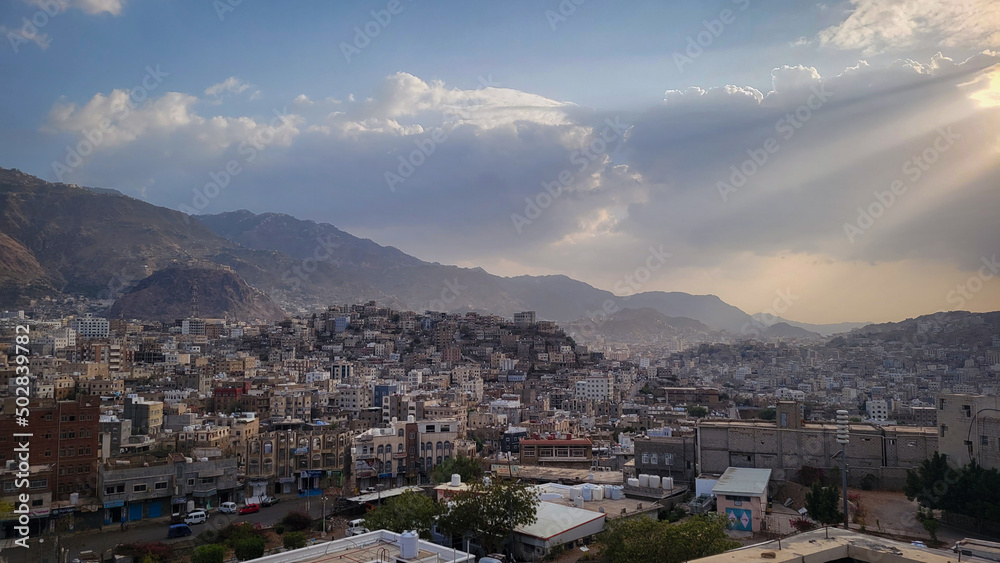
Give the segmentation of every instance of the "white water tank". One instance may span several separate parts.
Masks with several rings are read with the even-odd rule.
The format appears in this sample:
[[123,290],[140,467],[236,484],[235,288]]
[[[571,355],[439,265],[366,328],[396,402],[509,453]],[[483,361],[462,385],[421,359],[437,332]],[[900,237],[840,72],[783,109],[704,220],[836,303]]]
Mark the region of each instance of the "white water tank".
[[450,485],[453,487],[457,487],[461,485],[461,478],[460,474],[452,474],[451,479]]
[[623,488],[619,486],[615,486],[617,487],[613,487],[612,494],[612,499],[615,500],[619,500],[622,498]]
[[75,505],[78,503],[79,497],[79,493],[75,492],[74,492],[70,494],[70,501],[71,505]]
[[639,479],[635,478],[629,478],[627,481],[628,486],[633,487],[638,487],[639,485]]
[[544,501],[552,501],[561,499],[564,497],[558,493],[543,493],[539,495],[539,500]]
[[587,486],[585,486],[582,490],[582,497],[584,501],[589,501],[593,500],[591,487]]
[[673,477],[663,477],[662,482],[662,488],[666,490],[672,490],[674,487]]
[[649,475],[645,474],[640,474],[638,480],[639,478],[639,486],[642,487],[648,487],[649,485]]
[[579,486],[575,486],[570,489],[570,498],[582,498],[583,494],[583,489]]
[[400,535],[400,559],[411,560],[418,558],[419,553],[419,537],[416,531],[407,531]]
[[583,508],[584,506],[584,499],[581,497],[576,497],[574,500],[574,506],[577,508]]
[[594,501],[598,501],[603,500],[604,496],[604,488],[600,486],[596,486],[592,491],[592,496]]

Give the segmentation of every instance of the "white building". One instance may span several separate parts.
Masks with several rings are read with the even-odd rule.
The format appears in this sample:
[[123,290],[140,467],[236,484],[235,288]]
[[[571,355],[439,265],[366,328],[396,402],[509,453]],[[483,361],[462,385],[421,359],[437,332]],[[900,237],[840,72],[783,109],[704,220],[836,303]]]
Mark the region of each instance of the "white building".
[[106,318],[94,317],[88,313],[82,317],[76,318],[71,321],[70,328],[74,330],[79,337],[84,338],[108,338],[110,330],[109,322]]

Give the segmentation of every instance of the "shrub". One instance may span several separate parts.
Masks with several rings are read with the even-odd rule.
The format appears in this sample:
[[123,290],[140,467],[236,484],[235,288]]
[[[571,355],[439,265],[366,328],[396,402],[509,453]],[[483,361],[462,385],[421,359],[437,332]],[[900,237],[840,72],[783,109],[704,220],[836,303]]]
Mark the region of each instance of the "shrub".
[[801,517],[790,521],[791,526],[799,532],[804,532],[812,530],[816,528],[816,525],[811,521],[805,518]]
[[863,490],[868,491],[876,489],[879,487],[879,480],[877,476],[868,472],[862,479],[860,483],[860,488]]
[[131,557],[137,561],[144,561],[148,558],[155,562],[161,563],[174,558],[174,552],[173,547],[162,542],[137,542],[130,544],[126,544],[119,546],[116,550],[117,554]]
[[225,558],[226,550],[224,546],[216,544],[204,545],[197,547],[192,555],[191,563],[223,563]]
[[803,485],[809,487],[818,482],[822,483],[826,477],[824,469],[810,466],[802,466],[798,473],[798,482]]
[[310,529],[313,524],[312,517],[303,512],[296,511],[294,512],[290,512],[284,516],[280,522],[287,530],[296,531],[304,531]]
[[226,544],[233,548],[234,543],[249,537],[254,537],[258,535],[254,529],[253,525],[248,522],[238,522],[227,526],[218,532],[218,542]]
[[283,537],[283,545],[285,549],[290,550],[298,549],[306,546],[306,538],[304,532],[290,532]]
[[277,524],[272,528],[277,535],[281,535],[284,534],[286,530],[284,525],[282,524]]
[[266,541],[262,536],[254,535],[255,536],[241,538],[233,543],[234,554],[238,560],[243,561],[260,558],[264,555],[266,545]]

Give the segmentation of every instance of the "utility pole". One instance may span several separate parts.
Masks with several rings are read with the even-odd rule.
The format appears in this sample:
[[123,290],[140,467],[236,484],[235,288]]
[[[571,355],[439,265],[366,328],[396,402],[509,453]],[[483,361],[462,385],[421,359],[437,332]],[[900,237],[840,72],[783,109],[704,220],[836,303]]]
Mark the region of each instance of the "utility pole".
[[323,537],[325,538],[327,534],[326,510],[326,503],[328,498],[325,494],[322,498],[322,511],[323,533]]
[[837,410],[837,441],[842,447],[841,453],[842,459],[842,489],[844,520],[845,529],[849,529],[848,499],[847,494],[847,446],[849,442],[849,414],[847,410]]

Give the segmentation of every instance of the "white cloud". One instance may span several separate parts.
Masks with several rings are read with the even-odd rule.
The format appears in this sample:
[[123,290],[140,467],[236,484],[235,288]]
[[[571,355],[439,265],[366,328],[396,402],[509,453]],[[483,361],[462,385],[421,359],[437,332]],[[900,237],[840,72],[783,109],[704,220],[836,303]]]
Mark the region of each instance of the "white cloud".
[[52,10],[54,6],[60,13],[70,9],[79,9],[85,13],[94,15],[103,13],[107,13],[116,16],[121,15],[128,0],[29,0],[30,4],[44,10]]
[[852,0],[853,8],[843,22],[819,32],[819,40],[823,44],[845,49],[858,49],[869,54],[921,46],[964,47],[979,49],[1000,46],[1000,4],[994,0]]
[[221,99],[226,94],[239,94],[247,90],[251,86],[247,83],[242,81],[234,76],[232,76],[221,82],[214,84],[205,89],[203,93],[217,100]]

